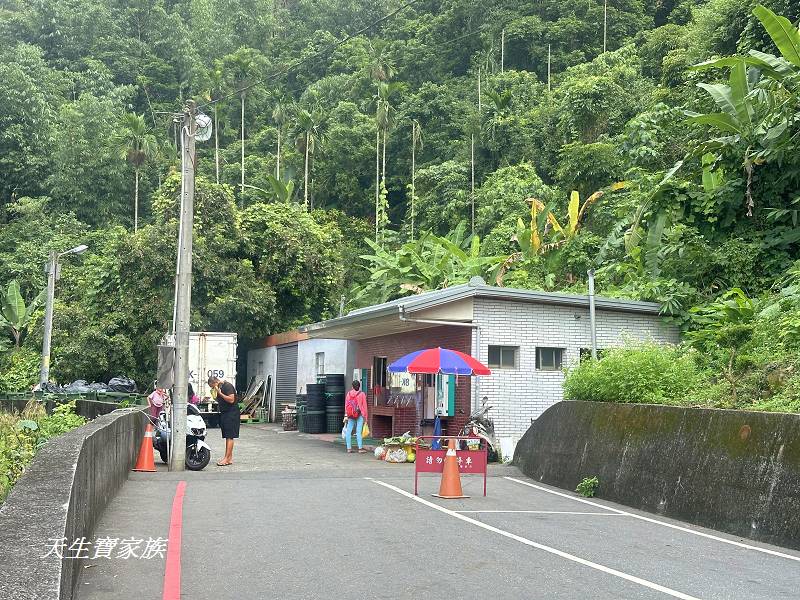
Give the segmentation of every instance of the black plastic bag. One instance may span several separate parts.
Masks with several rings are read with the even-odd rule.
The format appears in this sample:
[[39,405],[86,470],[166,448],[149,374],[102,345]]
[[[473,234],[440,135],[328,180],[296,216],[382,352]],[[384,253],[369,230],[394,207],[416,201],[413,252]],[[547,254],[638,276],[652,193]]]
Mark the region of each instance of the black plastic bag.
[[95,382],[88,385],[89,390],[99,392],[104,392],[110,390],[107,384],[100,382]]
[[124,376],[119,376],[111,379],[108,383],[108,390],[112,392],[129,393],[137,393],[138,389],[135,381]]
[[83,380],[77,380],[63,387],[65,393],[85,393],[90,391],[87,381]]
[[47,382],[40,385],[40,392],[46,393],[59,394],[64,393],[64,388],[54,383]]

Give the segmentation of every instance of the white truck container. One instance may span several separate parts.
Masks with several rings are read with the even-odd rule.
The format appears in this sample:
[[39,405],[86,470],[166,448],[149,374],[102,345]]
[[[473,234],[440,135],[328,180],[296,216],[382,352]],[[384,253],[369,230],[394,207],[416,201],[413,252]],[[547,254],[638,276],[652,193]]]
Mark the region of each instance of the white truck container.
[[[235,385],[236,379],[237,348],[238,344],[237,334],[228,332],[189,332],[189,381],[192,385],[196,394],[202,399],[210,397],[210,390],[207,384],[207,379],[212,375],[228,381]],[[174,345],[174,336],[169,334],[166,338],[167,344]]]

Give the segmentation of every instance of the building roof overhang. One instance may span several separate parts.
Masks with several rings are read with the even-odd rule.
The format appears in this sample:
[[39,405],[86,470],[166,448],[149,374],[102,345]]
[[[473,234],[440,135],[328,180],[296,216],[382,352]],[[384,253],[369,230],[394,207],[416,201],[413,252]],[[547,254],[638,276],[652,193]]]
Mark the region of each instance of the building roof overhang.
[[[487,298],[499,301],[524,302],[584,308],[589,309],[589,296],[495,287],[471,282],[470,283],[424,293],[352,311],[348,315],[300,327],[299,331],[313,338],[362,339],[451,324],[457,326],[471,324],[474,298]],[[656,303],[619,299],[595,297],[595,305],[598,310],[604,310],[654,315],[660,314],[660,306]]]

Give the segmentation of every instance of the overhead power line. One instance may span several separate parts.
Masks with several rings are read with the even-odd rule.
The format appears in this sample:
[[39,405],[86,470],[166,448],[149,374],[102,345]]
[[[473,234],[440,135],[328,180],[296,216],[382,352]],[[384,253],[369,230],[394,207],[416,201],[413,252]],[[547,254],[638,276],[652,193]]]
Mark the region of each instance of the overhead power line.
[[327,49],[308,56],[289,65],[283,69],[275,72],[263,78],[257,80],[217,99],[211,100],[199,105],[198,108],[209,106],[240,94],[259,85],[261,85],[287,74],[294,69],[314,59],[318,59],[332,52],[336,49],[350,40],[381,24],[407,8],[417,3],[420,0],[409,0],[409,1],[387,14],[357,31],[347,35]]

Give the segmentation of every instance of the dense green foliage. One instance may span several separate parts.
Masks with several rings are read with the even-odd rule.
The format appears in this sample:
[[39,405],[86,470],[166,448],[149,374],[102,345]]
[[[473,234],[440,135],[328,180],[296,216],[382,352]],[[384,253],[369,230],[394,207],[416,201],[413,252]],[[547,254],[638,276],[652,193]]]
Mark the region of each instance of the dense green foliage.
[[58,405],[50,416],[46,414],[41,403],[32,400],[21,414],[4,413],[0,411],[0,503],[4,500],[10,489],[24,472],[25,468],[33,458],[37,450],[50,439],[77,427],[85,423],[85,419],[75,414],[75,402]]
[[687,394],[700,384],[697,368],[690,357],[683,355],[679,349],[650,345],[640,347],[607,349],[601,360],[587,360],[570,372],[564,383],[565,398],[591,401],[677,404],[684,402]]
[[794,412],[800,411],[800,271],[800,264],[792,268],[773,293],[754,301],[738,289],[731,290],[715,301],[689,311],[694,326],[687,332],[685,344],[679,347],[663,347],[651,345],[606,350],[599,361],[588,360],[568,371],[564,387],[565,398],[572,399],[619,402],[650,402],[694,406]]
[[[245,344],[265,334],[338,314],[342,301],[348,308],[463,281],[476,273],[507,286],[585,292],[586,269],[595,268],[599,294],[657,301],[686,331],[709,330],[693,340],[717,389],[761,402],[749,380],[775,362],[792,379],[790,344],[775,350],[760,331],[794,326],[768,310],[798,258],[800,238],[800,65],[797,3],[784,0],[698,0],[655,2],[608,0],[607,34],[603,32],[603,2],[420,0],[368,28],[394,8],[363,0],[290,2],[210,0],[15,0],[0,9],[0,225],[0,285],[17,279],[25,303],[31,303],[43,287],[46,253],[87,242],[90,253],[66,259],[58,291],[53,373],[59,380],[106,377],[124,371],[145,382],[153,376],[154,345],[170,324],[172,305],[179,157],[175,116],[189,97],[213,120],[215,134],[198,146],[198,209],[192,327],[237,330]],[[713,328],[702,320],[736,288],[757,307],[750,323]],[[34,312],[22,349],[37,350],[41,342],[40,320]]]

